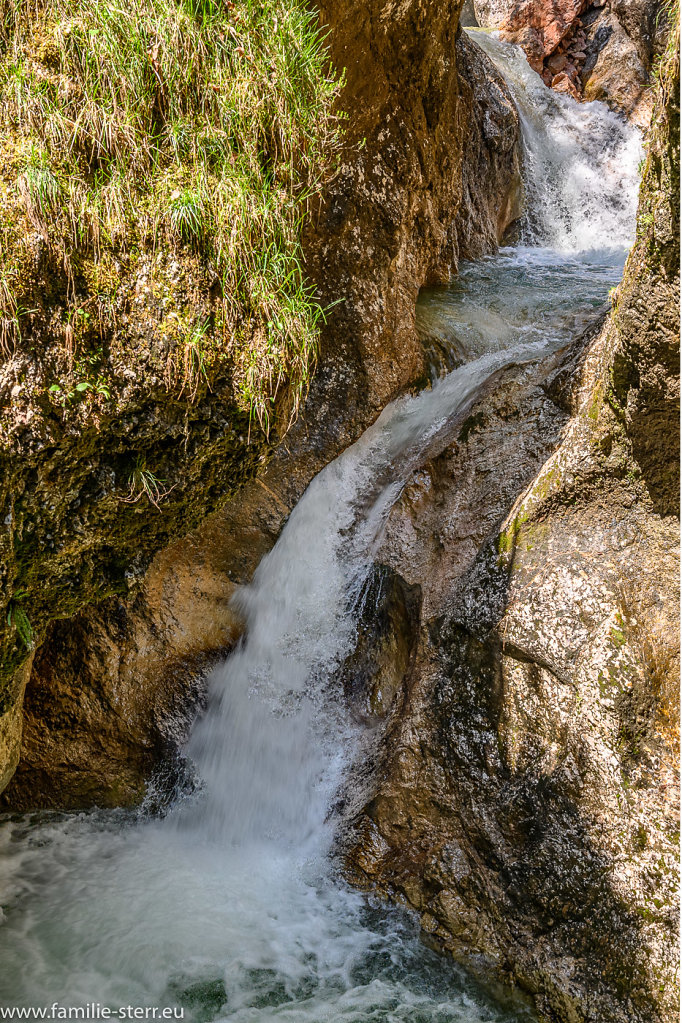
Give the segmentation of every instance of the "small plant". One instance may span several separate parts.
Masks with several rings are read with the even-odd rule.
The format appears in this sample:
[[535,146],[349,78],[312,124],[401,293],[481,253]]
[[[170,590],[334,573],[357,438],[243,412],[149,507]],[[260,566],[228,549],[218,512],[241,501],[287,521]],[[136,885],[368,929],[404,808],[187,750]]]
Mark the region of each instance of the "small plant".
[[32,650],[34,643],[34,632],[25,610],[20,603],[28,596],[28,591],[18,591],[13,595],[8,608],[7,622],[10,627],[15,629],[19,638],[27,650]]
[[129,494],[120,500],[126,503],[137,503],[142,497],[146,496],[150,503],[160,511],[160,501],[169,495],[176,485],[168,488],[163,486],[164,481],[160,479],[147,467],[143,458],[138,457],[135,467],[129,477]]
[[206,360],[208,355],[206,351],[208,338],[209,321],[208,319],[195,327],[182,342],[182,371],[183,375],[180,393],[182,395],[187,387],[191,400],[195,399],[198,392],[202,377],[205,381],[206,385],[210,389]]
[[17,302],[14,289],[15,288],[17,272],[15,267],[11,266],[7,268],[0,266],[0,351],[5,357],[10,358],[17,344],[21,343],[22,338],[21,323],[22,319],[35,313],[37,309],[30,309]]
[[200,240],[204,232],[205,211],[201,196],[196,192],[186,189],[182,191],[176,191],[172,194],[169,214],[172,228],[175,234],[184,242],[188,243]]
[[57,178],[48,166],[35,166],[29,165],[26,169],[24,176],[25,184],[32,207],[43,218],[49,216],[57,206],[60,190]]
[[[679,0],[666,0],[661,4],[656,17],[656,28],[662,20],[669,27],[664,51],[656,57],[652,64],[651,74],[653,81],[660,88],[662,105],[666,104],[678,74],[679,64],[680,28]],[[676,89],[679,90],[679,81]]]
[[102,376],[95,381],[85,380],[77,383],[72,387],[62,383],[56,383],[51,385],[48,390],[61,405],[64,406],[78,397],[84,396],[87,392],[91,392],[101,396],[107,400],[111,397],[108,385]]

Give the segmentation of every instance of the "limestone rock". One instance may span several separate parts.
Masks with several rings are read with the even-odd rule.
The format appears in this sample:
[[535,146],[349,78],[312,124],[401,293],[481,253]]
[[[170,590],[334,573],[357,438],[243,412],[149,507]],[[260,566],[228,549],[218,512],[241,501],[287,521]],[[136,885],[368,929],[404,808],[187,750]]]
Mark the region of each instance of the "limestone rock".
[[489,29],[499,29],[506,19],[509,13],[510,7],[510,0],[473,0],[474,11],[477,23],[481,27]]
[[[640,127],[646,128],[651,117],[653,98],[649,73],[651,55],[641,33],[632,37],[625,29],[620,15],[628,13],[621,8],[618,15],[613,7],[595,12],[584,20],[586,34],[585,59],[581,71],[582,92],[585,100],[602,100],[623,113]],[[640,26],[638,22],[628,21],[634,30]]]
[[[673,1019],[676,906],[676,679],[679,668],[674,627],[677,523],[654,515],[645,497],[641,506],[620,475],[600,486],[603,455],[597,437],[606,424],[592,421],[594,375],[608,357],[609,327],[576,356],[576,366],[590,382],[563,441],[516,503],[497,537],[480,543],[486,528],[505,500],[489,501],[496,482],[518,487],[532,463],[524,438],[508,469],[521,475],[484,476],[485,489],[463,485],[463,477],[476,478],[479,457],[490,450],[499,426],[486,403],[473,409],[481,431],[466,440],[471,451],[451,449],[443,457],[456,472],[428,470],[428,491],[418,481],[396,512],[382,556],[414,583],[424,583],[424,609],[416,664],[406,683],[404,709],[378,754],[371,797],[357,820],[357,846],[347,855],[352,878],[367,888],[398,892],[421,913],[430,938],[465,962],[483,965],[520,985],[550,1019],[634,1022]],[[532,392],[517,405],[530,434]],[[596,464],[584,453],[596,441]],[[562,412],[546,408],[558,428]]]

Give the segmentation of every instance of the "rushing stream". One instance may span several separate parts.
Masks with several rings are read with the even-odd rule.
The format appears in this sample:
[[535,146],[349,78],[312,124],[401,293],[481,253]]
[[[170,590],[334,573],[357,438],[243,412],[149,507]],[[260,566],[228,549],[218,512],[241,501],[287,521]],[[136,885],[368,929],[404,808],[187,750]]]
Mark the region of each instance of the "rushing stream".
[[354,647],[357,603],[387,516],[411,472],[448,438],[449,424],[491,373],[506,364],[535,358],[561,345],[586,323],[618,280],[634,221],[639,138],[599,104],[581,105],[549,92],[517,51],[477,32],[480,42],[506,75],[521,110],[526,151],[527,220],[520,235],[524,244],[465,267],[455,284],[423,295],[418,313],[421,331],[448,353],[452,370],[419,395],[394,402],[352,447],[317,475],[292,513],[278,542],[237,598],[248,625],[244,640],[210,679],[209,709],[196,726],[187,750],[202,784],[196,794],[179,799],[163,819],[127,812],[37,815],[6,819],[0,828],[2,907],[0,934],[0,998],[3,1005],[173,1006],[191,1020],[387,1023],[494,1023],[533,1018],[527,1008],[493,999],[451,962],[422,946],[413,917],[370,901],[345,886],[329,856],[333,827],[327,815],[357,740],[333,683],[335,670]]

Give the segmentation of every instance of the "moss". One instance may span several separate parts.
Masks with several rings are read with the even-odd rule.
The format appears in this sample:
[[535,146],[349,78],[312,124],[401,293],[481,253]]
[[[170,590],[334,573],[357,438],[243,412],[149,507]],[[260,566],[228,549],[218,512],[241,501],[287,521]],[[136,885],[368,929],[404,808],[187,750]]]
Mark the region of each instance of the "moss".
[[599,415],[604,399],[603,386],[600,380],[595,388],[593,393],[592,400],[587,416],[591,421],[596,423],[599,419]]
[[610,639],[612,644],[617,648],[624,646],[626,642],[626,638],[623,632],[615,626],[612,626],[610,632]]
[[498,553],[502,556],[508,556],[517,546],[524,545],[526,550],[532,550],[535,542],[533,538],[542,527],[537,520],[546,501],[559,487],[561,480],[561,472],[556,464],[552,464],[543,470],[522,502],[517,514],[507,528],[501,532],[497,542]]
[[[2,551],[1,590],[5,610],[0,621],[0,712],[12,701],[11,680],[26,656],[26,648],[12,623],[7,621],[7,608],[17,591],[25,594],[20,604],[39,640],[51,619],[72,617],[86,604],[128,591],[149,563],[155,551],[195,525],[255,473],[268,448],[264,441],[247,443],[249,418],[220,393],[192,409],[191,420],[183,403],[170,404],[159,395],[147,404],[139,404],[122,419],[116,416],[101,419],[97,428],[64,434],[47,453],[42,449],[19,460],[0,452],[2,476],[0,515],[8,526],[0,537]],[[144,496],[134,504],[129,501],[131,477],[141,453],[165,483],[167,497],[156,507]]]
[[662,515],[679,514],[679,404],[674,396],[679,393],[679,178],[680,120],[679,99],[679,11],[676,3],[671,10],[672,30],[657,73],[659,84],[655,107],[647,140],[647,156],[641,183],[636,242],[629,255],[612,318],[616,344],[606,396],[632,456],[638,467],[632,482],[647,491],[656,511]]

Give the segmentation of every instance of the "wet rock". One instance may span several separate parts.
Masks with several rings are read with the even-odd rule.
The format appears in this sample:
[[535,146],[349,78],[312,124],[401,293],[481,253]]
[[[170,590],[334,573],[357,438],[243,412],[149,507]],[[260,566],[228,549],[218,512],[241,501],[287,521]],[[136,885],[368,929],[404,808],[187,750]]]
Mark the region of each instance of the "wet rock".
[[462,167],[462,200],[456,223],[458,248],[473,258],[494,250],[509,228],[523,213],[524,197],[521,167],[519,115],[504,80],[488,57],[466,33],[459,33],[456,50],[462,93],[472,105],[466,154]]
[[242,630],[242,623],[228,604],[229,591],[220,575],[206,566],[189,566],[180,559],[150,572],[144,592],[130,603],[115,598],[103,604],[98,615],[79,615],[69,621],[54,623],[35,658],[24,702],[22,756],[8,791],[0,799],[15,809],[46,807],[61,809],[127,805],[142,801],[146,784],[160,763],[170,760],[186,738],[192,720],[203,699],[202,672],[217,653],[228,650]]
[[572,79],[568,73],[562,73],[552,77],[550,85],[555,91],[564,93],[571,96],[576,99],[579,97],[578,91]]
[[657,103],[647,143],[647,157],[643,172],[636,242],[630,253],[623,281],[618,289],[613,317],[619,340],[611,377],[612,395],[641,473],[641,480],[656,512],[662,516],[679,515],[679,432],[677,428],[680,390],[679,375],[679,241],[680,217],[678,196],[680,131],[678,91],[679,66],[675,61],[675,40],[679,35],[679,24],[671,49],[672,57],[663,65]]
[[14,774],[18,765],[23,726],[23,699],[26,686],[31,672],[33,658],[31,655],[16,673],[13,679],[13,690],[10,695],[9,705],[0,718],[0,790],[6,787]]
[[419,587],[409,585],[392,568],[376,564],[359,598],[361,609],[358,626],[358,640],[354,651],[344,665],[341,674],[347,699],[356,718],[369,724],[385,719],[394,710],[396,698],[400,692],[412,662],[416,644],[421,596]]
[[[673,1019],[677,808],[675,682],[679,668],[673,621],[676,615],[676,522],[661,520],[629,488],[626,471],[614,460],[615,479],[604,478],[600,431],[614,429],[607,410],[592,421],[594,376],[609,346],[608,329],[591,342],[577,362],[588,385],[562,442],[514,505],[501,531],[486,530],[504,503],[504,491],[495,501],[495,483],[513,487],[502,466],[476,483],[479,457],[498,443],[499,420],[482,404],[471,411],[484,417],[464,448],[443,453],[455,472],[429,470],[429,488],[420,480],[393,515],[381,558],[425,590],[419,648],[407,687],[408,699],[377,758],[376,785],[356,821],[356,844],[346,857],[352,879],[373,891],[398,892],[420,913],[429,936],[456,957],[514,979],[550,1019],[633,1022]],[[520,401],[521,449],[509,465],[519,488],[532,465],[529,453],[531,396]],[[561,414],[548,408],[545,414],[559,427]],[[552,392],[551,373],[544,394]]]
[[461,10],[459,20],[462,27],[476,27],[478,24],[474,4],[474,0],[465,0],[465,1]]
[[[677,1018],[679,671],[679,472],[677,419],[679,395],[679,211],[676,200],[679,165],[679,65],[674,56],[664,73],[640,197],[638,235],[612,313],[554,363],[532,368],[523,382],[502,377],[470,410],[468,428],[414,478],[390,517],[380,559],[423,593],[419,643],[399,715],[375,751],[371,787],[356,818],[345,860],[352,880],[366,888],[402,899],[419,911],[427,938],[463,961],[495,971],[530,994],[543,1017],[565,1023],[670,1023]],[[505,407],[516,409],[515,446],[506,443]]]

